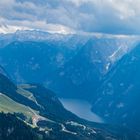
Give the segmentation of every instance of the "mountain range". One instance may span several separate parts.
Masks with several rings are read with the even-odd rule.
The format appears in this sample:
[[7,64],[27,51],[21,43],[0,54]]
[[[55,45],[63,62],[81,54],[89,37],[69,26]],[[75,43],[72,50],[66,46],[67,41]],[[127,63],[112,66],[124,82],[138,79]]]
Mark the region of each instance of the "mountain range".
[[[119,140],[140,140],[140,125],[139,96],[139,81],[140,77],[139,70],[140,59],[139,55],[140,53],[139,36],[134,36],[114,35],[94,33],[95,34],[71,34],[67,35],[59,34],[54,34],[38,31],[17,31],[16,33],[10,34],[1,34],[0,39],[0,111],[6,113],[14,114],[14,116],[9,115],[8,117],[13,117],[18,121],[22,121],[24,126],[28,125],[34,134],[41,135],[42,139],[45,140],[46,137],[52,139],[64,139],[69,137],[70,140],[110,140],[114,139]],[[104,123],[100,124],[87,121],[78,117],[66,109],[59,100],[59,98],[76,99],[80,99],[88,101],[92,106],[91,110],[105,120]],[[34,127],[39,130],[33,130]]]
[[138,42],[139,37],[135,36],[124,36],[97,34],[81,35],[73,34],[67,35],[51,34],[43,32],[35,31],[18,31],[14,34],[1,35],[0,40],[1,44],[0,51],[0,63],[10,75],[12,80],[17,84],[26,83],[35,83],[42,84],[46,87],[54,91],[59,97],[74,98],[78,98],[90,100],[90,102],[93,97],[93,91],[97,90],[99,86],[103,76],[107,74],[110,70],[113,64],[115,64],[121,57],[132,49]]

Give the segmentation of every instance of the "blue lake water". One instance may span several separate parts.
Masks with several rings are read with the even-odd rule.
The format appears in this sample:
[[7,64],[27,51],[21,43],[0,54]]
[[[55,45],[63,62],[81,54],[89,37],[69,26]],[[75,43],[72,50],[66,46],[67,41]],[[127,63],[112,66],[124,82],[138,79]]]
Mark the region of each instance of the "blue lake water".
[[60,99],[60,100],[65,108],[75,114],[79,117],[87,120],[90,121],[101,123],[103,123],[103,122],[102,118],[95,114],[96,113],[91,112],[91,106],[87,101],[74,99]]

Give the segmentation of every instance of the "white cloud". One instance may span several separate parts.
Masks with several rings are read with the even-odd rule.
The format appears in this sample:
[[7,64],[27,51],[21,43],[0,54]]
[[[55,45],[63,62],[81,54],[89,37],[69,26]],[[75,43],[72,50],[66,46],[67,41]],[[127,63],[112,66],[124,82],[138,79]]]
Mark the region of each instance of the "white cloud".
[[14,26],[8,25],[6,26],[1,26],[0,29],[0,33],[12,33],[17,31],[18,30],[30,30],[30,28],[23,26]]
[[3,22],[1,21],[8,23],[6,24],[2,24],[0,27],[0,33],[12,33],[18,30],[33,30],[35,29],[45,31],[52,33],[70,34],[74,33],[75,31],[72,29],[63,25],[57,24],[48,24],[44,21],[35,21],[31,22],[33,21],[24,20],[24,22],[22,19],[22,22],[17,20],[15,20],[11,22],[11,20],[0,19],[0,22]]
[[135,34],[140,34],[139,23],[140,25],[140,0],[52,0],[25,0],[0,0],[0,25],[7,25],[11,26],[16,27],[34,28],[44,30],[51,30],[55,31],[73,32],[73,30],[81,30],[87,32],[94,32],[92,31],[101,32],[126,34],[130,33]]

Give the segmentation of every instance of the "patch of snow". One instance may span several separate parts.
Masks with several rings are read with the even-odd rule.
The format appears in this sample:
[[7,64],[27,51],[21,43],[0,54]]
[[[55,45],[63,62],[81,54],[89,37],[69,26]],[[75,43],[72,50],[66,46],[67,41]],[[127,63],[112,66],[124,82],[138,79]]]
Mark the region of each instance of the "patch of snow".
[[124,107],[124,103],[120,102],[122,103],[117,104],[117,108],[123,108]]
[[60,66],[64,65],[64,58],[63,54],[59,53],[56,55],[56,61],[59,66]]
[[108,71],[110,67],[111,63],[107,63],[107,65],[105,67],[106,71]]

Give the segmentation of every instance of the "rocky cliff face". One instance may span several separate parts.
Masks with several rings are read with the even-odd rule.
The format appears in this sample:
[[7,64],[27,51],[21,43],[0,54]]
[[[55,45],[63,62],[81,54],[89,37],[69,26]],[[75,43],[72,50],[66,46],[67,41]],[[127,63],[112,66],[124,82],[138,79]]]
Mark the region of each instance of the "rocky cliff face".
[[107,121],[115,123],[121,123],[131,128],[139,129],[140,131],[140,125],[139,127],[140,121],[139,101],[140,97],[139,93],[140,89],[140,72],[139,74],[140,68],[140,45],[137,46],[137,47],[133,49],[130,53],[126,54],[113,68],[105,77],[102,85],[97,91],[97,96],[93,104],[93,110],[105,118]]

